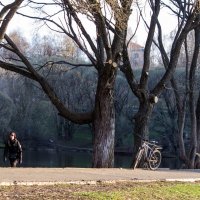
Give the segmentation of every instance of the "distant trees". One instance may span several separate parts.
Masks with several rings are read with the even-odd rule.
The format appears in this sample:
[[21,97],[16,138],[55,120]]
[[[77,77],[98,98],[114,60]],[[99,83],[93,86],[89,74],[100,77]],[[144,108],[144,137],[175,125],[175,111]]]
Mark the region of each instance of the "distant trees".
[[[198,100],[199,82],[197,77],[199,76],[198,69],[199,49],[199,45],[200,34],[199,29],[200,28],[196,27],[193,32],[195,42],[190,43],[191,36],[186,38],[185,43],[185,61],[184,66],[185,68],[184,79],[182,79],[184,87],[180,88],[174,79],[173,80],[172,85],[174,93],[176,99],[176,103],[178,114],[177,143],[179,156],[180,160],[184,163],[185,167],[190,168],[195,168],[196,166],[200,166],[199,159],[196,155],[197,152],[199,152],[198,129],[199,125],[197,120],[199,115],[198,110]],[[189,117],[189,122],[186,121],[186,115],[190,116]],[[189,129],[185,130],[186,124],[189,124]]]
[[[5,116],[4,110],[1,110],[2,115],[7,122],[5,126],[0,128],[0,132],[5,134],[11,130],[15,130],[26,145],[32,143],[32,147],[39,141],[45,144],[51,139],[56,143],[69,142],[71,139],[72,144],[76,145],[76,141],[74,139],[74,134],[83,132],[83,139],[85,132],[92,138],[94,133],[91,133],[91,126],[79,126],[64,118],[58,115],[56,111],[42,91],[34,81],[22,77],[11,72],[2,73],[0,77],[0,89],[4,95],[8,95],[11,101],[7,101],[7,104],[11,106],[12,111],[9,115],[9,111]],[[54,87],[61,99],[75,111],[88,110],[92,104],[94,106],[94,94],[96,86],[92,84],[96,78],[96,74],[95,71],[87,70],[79,68],[74,70],[72,67],[64,67],[69,70],[61,76],[60,71],[55,68],[50,73],[48,77],[49,82],[54,84]],[[131,122],[127,121],[127,113],[132,107],[130,104],[130,98],[129,96],[130,90],[124,90],[127,84],[123,76],[119,76],[117,81],[115,91],[116,91],[115,108],[117,110],[116,129],[116,134],[115,147],[126,147],[128,138],[131,138]],[[79,86],[80,82],[85,83]],[[56,79],[59,75],[61,79]],[[4,109],[6,105],[2,104]],[[2,141],[3,134],[0,140]]]
[[[134,148],[136,152],[139,147],[141,143],[141,138],[149,138],[149,123],[153,109],[159,98],[159,97],[166,87],[168,83],[173,77],[174,72],[176,68],[180,53],[181,48],[188,34],[193,30],[198,27],[199,19],[199,6],[197,2],[194,2],[190,4],[187,2],[178,1],[166,2],[166,7],[173,9],[174,6],[176,11],[179,17],[177,22],[178,28],[172,44],[170,54],[168,55],[163,43],[162,32],[162,26],[159,22],[158,18],[161,6],[161,0],[149,1],[149,3],[152,12],[150,24],[146,22],[148,29],[148,34],[144,50],[144,63],[139,81],[137,81],[131,67],[127,51],[127,45],[128,44],[124,43],[124,49],[123,64],[122,68],[121,68],[125,75],[133,93],[135,94],[139,101],[139,108],[137,112],[134,117]],[[166,71],[158,81],[154,83],[155,85],[150,88],[149,85],[150,70],[151,65],[150,61],[151,49],[153,43],[155,43],[160,51]],[[155,34],[157,34],[157,39],[155,35]]]
[[[39,1],[40,2],[28,1],[27,5],[40,11],[39,15],[29,16],[24,13],[21,13],[24,17],[33,18],[47,25],[49,28],[67,36],[70,40],[66,41],[71,45],[64,45],[73,56],[77,50],[81,50],[87,57],[89,64],[85,63],[69,63],[68,54],[63,54],[62,58],[52,58],[60,50],[59,46],[56,51],[53,50],[54,46],[49,42],[49,38],[44,37],[42,43],[38,39],[38,45],[35,45],[34,51],[45,56],[45,60],[41,59],[37,64],[33,58],[33,51],[25,54],[11,37],[5,34],[4,39],[0,46],[16,55],[10,59],[5,57],[0,60],[0,67],[12,71],[16,72],[37,82],[50,100],[55,106],[61,116],[70,121],[79,124],[87,124],[91,123],[94,131],[94,146],[93,150],[94,154],[93,163],[93,167],[113,167],[114,161],[115,114],[115,82],[119,65],[121,65],[121,69],[125,75],[132,92],[137,98],[139,102],[137,113],[134,116],[134,147],[135,153],[141,142],[141,138],[149,137],[149,124],[152,112],[154,107],[169,81],[172,80],[174,72],[176,68],[181,48],[188,34],[191,31],[198,27],[199,21],[199,6],[196,1],[166,1],[166,7],[178,13],[178,28],[172,44],[170,54],[167,54],[163,44],[162,33],[162,27],[159,21],[159,15],[161,7],[161,1],[159,0],[149,1],[149,6],[151,10],[151,18],[149,23],[145,22],[148,28],[148,34],[144,50],[144,62],[140,78],[136,80],[136,76],[131,66],[128,53],[127,34],[129,17],[132,11],[132,5],[135,1],[136,5],[141,2],[131,0],[119,1],[96,1],[86,0],[82,1],[64,0],[56,1],[52,0],[51,2]],[[53,81],[52,69],[57,69],[60,73],[59,79],[63,76],[66,81],[70,79],[62,73],[68,65],[76,67],[93,67],[96,71],[96,76],[92,81],[95,86],[94,93],[94,102],[92,101],[89,109],[84,100],[85,97],[81,90],[87,91],[81,86],[85,84],[82,79],[78,79],[77,89],[64,95],[62,94],[66,87],[60,88],[59,82]],[[152,63],[150,62],[152,46],[153,42],[160,51],[166,71],[164,73],[154,86],[149,86],[150,68]],[[76,109],[76,106],[70,104],[71,98],[71,93],[80,95],[78,99],[82,105],[82,109]],[[86,20],[94,29],[94,31],[88,29],[88,25],[85,25]],[[194,114],[193,105],[190,112]],[[87,99],[93,99],[88,94]],[[196,148],[196,143],[192,146]],[[53,5],[54,10],[50,9]],[[20,3],[23,1],[14,1]],[[79,57],[79,53],[77,53],[77,58]],[[162,4],[165,5],[165,0]],[[6,8],[5,5],[2,10]],[[120,89],[118,93],[120,96]]]
[[44,141],[46,140],[47,141],[51,139],[51,140],[55,140],[57,135],[56,136],[57,131],[56,120],[55,121],[54,111],[50,102],[48,101],[43,101],[37,102],[33,105],[30,114],[30,120],[31,120],[30,124],[34,125],[34,127],[30,127],[32,136],[33,138],[37,138]]
[[[39,83],[44,91],[48,96],[59,112],[60,115],[73,122],[81,124],[88,123],[92,123],[94,128],[94,152],[93,167],[112,167],[114,163],[114,147],[115,125],[114,94],[114,86],[117,69],[122,49],[123,41],[126,36],[126,31],[128,24],[129,15],[131,14],[131,10],[132,0],[128,0],[121,2],[104,1],[100,2],[92,1],[71,1],[65,0],[60,2],[52,1],[52,4],[41,1],[40,3],[30,2],[31,6],[41,10],[42,17],[36,17],[34,18],[55,26],[58,31],[63,33],[70,37],[87,56],[91,63],[96,69],[98,74],[94,111],[83,113],[79,113],[69,110],[68,106],[64,104],[50,85],[45,77],[36,70],[36,68],[27,58],[7,35],[5,36],[6,44],[19,58],[24,65],[11,64],[3,61],[1,61],[1,67],[11,70],[33,79]],[[84,15],[87,17],[96,30],[95,41],[92,38],[91,34],[84,25],[81,19]],[[46,12],[46,6],[57,5],[58,10],[53,15]],[[62,10],[64,15],[63,21],[60,24],[54,20],[56,15]],[[72,24],[76,24],[76,30],[74,25]]]
[[[9,97],[5,95],[0,92],[0,114],[1,112],[0,119],[0,130],[5,133],[5,131],[9,130],[8,129],[8,126],[11,120],[14,108],[13,102],[12,101]],[[3,137],[5,136],[4,134]]]
[[[197,148],[197,139],[196,102],[197,100],[195,92],[196,84],[196,75],[197,65],[199,50],[199,26],[198,28],[199,20],[199,1],[194,1],[192,5],[178,1],[174,4],[175,8],[173,6],[170,8],[176,15],[179,21],[178,28],[173,41],[171,53],[172,54],[168,55],[167,54],[161,39],[159,41],[159,45],[164,65],[167,71],[169,69],[169,65],[173,60],[177,62],[181,60],[180,58],[181,47],[184,47],[185,53],[185,74],[183,79],[184,83],[182,88],[179,87],[178,83],[176,78],[172,75],[171,82],[171,86],[174,92],[176,103],[177,113],[178,111],[176,136],[175,136],[179,153],[179,157],[184,163],[186,168],[194,168],[196,164],[195,163]],[[184,132],[186,115],[187,103],[189,107],[188,107],[190,119],[191,134],[187,134],[186,138]],[[195,32],[195,37],[194,48],[192,47],[193,45],[189,47],[187,42],[188,36],[191,36],[191,32]],[[187,151],[185,146],[186,142],[184,139],[189,140],[189,146]],[[180,46],[180,42],[182,44],[176,51],[176,46]],[[159,32],[159,37],[161,37],[161,29]]]

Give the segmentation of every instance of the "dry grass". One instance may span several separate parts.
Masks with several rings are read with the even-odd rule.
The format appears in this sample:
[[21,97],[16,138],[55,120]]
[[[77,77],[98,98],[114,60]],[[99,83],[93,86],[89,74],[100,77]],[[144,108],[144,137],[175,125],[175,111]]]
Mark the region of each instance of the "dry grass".
[[192,199],[194,200],[200,199],[200,183],[169,183],[165,182],[143,183],[122,182],[118,183],[112,184],[99,183],[92,185],[72,185],[66,184],[46,186],[40,186],[36,185],[30,186],[0,186],[0,199],[5,200],[10,200],[8,199],[17,200],[21,199],[28,200],[39,200],[43,199],[68,200],[89,199],[100,200],[137,200],[148,200],[152,199],[157,200],[172,200],[170,199],[177,200],[181,199],[188,200]]

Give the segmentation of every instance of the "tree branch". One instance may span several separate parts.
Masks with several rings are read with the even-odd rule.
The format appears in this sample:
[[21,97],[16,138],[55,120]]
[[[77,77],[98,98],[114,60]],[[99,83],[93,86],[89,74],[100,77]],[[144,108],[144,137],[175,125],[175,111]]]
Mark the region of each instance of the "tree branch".
[[[8,26],[9,23],[13,17],[21,3],[24,1],[22,0],[14,0],[16,1],[4,7],[3,8],[0,13],[0,24],[1,22],[0,31],[0,39],[1,41],[4,37],[4,35]],[[3,16],[5,15],[6,13],[6,15],[3,20]]]
[[[82,124],[84,124],[91,123],[93,119],[93,112],[83,113],[75,113],[68,110],[65,106],[63,102],[61,102],[61,101],[53,89],[49,84],[46,79],[39,74],[38,73],[31,64],[26,58],[20,51],[10,38],[6,35],[4,36],[9,45],[13,48],[15,52],[19,57],[25,65],[27,68],[27,73],[23,72],[25,74],[22,74],[22,70],[19,70],[19,66],[18,68],[14,65],[12,65],[12,70],[13,72],[15,67],[16,72],[21,72],[19,73],[23,75],[27,75],[27,77],[29,77],[28,74],[29,73],[31,77],[39,83],[43,89],[44,92],[46,93],[50,100],[55,106],[59,112],[59,116],[60,115],[69,120],[75,123]],[[11,65],[10,68],[6,68],[10,70],[11,69]]]

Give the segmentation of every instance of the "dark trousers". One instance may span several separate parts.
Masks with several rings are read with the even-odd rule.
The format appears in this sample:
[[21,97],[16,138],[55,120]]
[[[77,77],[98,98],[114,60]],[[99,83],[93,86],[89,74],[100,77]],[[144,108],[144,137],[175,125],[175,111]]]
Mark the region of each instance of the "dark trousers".
[[19,162],[19,160],[17,159],[9,159],[10,161],[10,166],[12,167],[16,167]]

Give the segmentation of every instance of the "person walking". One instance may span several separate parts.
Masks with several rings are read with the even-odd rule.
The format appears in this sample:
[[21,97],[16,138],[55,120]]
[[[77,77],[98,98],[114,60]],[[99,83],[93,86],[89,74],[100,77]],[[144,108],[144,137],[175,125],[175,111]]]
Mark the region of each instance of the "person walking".
[[7,158],[10,162],[10,166],[12,167],[16,167],[18,165],[16,164],[21,164],[22,162],[22,148],[20,143],[17,138],[16,133],[12,131],[9,135],[9,139],[7,141],[5,145],[4,152],[4,162],[6,162]]

